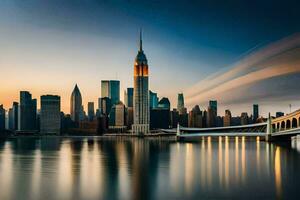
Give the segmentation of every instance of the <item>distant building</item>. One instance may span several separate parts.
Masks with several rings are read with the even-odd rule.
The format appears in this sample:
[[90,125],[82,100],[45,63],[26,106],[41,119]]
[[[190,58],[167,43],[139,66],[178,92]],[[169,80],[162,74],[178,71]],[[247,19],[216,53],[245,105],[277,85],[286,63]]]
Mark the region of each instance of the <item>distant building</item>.
[[134,100],[133,104],[134,119],[134,123],[132,126],[132,133],[136,135],[143,135],[149,133],[150,112],[149,101],[149,91],[148,84],[149,80],[148,73],[149,72],[147,59],[142,47],[142,37],[140,32],[140,47],[137,55],[135,59],[134,68]]
[[17,130],[18,130],[18,111],[19,103],[17,102],[13,102],[12,108],[10,109],[9,116],[9,129],[14,131]]
[[102,80],[101,83],[101,96],[102,98],[106,97],[110,97],[110,84],[109,80]]
[[170,106],[171,108],[170,103],[170,102],[168,98],[164,97],[158,102],[158,108],[161,108],[170,110]]
[[8,128],[9,130],[13,130],[13,108],[9,108],[8,115]]
[[126,123],[128,128],[130,129],[133,123],[133,107],[129,107],[127,108]]
[[196,105],[189,113],[188,121],[188,125],[189,127],[193,127],[202,128],[202,113],[198,105]]
[[27,131],[25,132],[32,131],[37,131],[37,103],[36,99],[32,99],[32,95],[27,91],[20,91],[20,102],[18,112],[18,130],[21,131]]
[[241,119],[240,117],[241,121],[241,125],[245,125],[249,124],[249,118],[247,112],[243,112],[242,114],[241,112]]
[[284,113],[282,112],[276,112],[276,118],[279,117],[284,116]]
[[5,114],[5,110],[3,106],[4,105],[0,105],[0,132],[5,130],[5,116],[6,118]]
[[157,93],[155,93],[151,91],[149,91],[150,99],[150,109],[157,108],[158,106],[158,98]]
[[231,111],[229,110],[225,110],[225,115],[223,119],[223,125],[224,127],[231,126],[231,120],[232,116],[231,115]]
[[77,123],[84,118],[84,114],[82,102],[82,97],[79,89],[77,85],[78,84],[76,84],[74,89],[71,95],[71,103],[70,101],[71,107],[70,113],[71,115],[71,119],[75,122]]
[[111,99],[112,105],[117,104],[120,100],[120,81],[118,80],[102,80],[101,83],[101,98],[108,97]]
[[256,122],[259,116],[259,108],[258,104],[253,104],[253,123],[257,123]]
[[214,100],[210,100],[209,102],[209,106],[207,110],[207,122],[206,120],[207,127],[215,127],[217,123],[217,101]]
[[113,106],[109,115],[109,128],[112,129],[116,129],[125,130],[126,126],[125,111],[125,106],[122,102],[118,102],[120,103],[113,105]]
[[60,134],[61,124],[60,102],[60,96],[54,95],[45,95],[41,96],[41,102],[40,121],[40,131],[41,133],[52,134]]
[[133,97],[134,89],[132,88],[127,88],[127,90],[125,90],[124,95],[124,101],[126,102],[124,102],[126,107],[133,107]]
[[98,103],[98,109],[99,109],[101,114],[108,116],[111,111],[112,106],[111,99],[108,97],[102,97],[104,98],[99,98]]
[[177,109],[180,115],[181,114],[185,114],[187,113],[187,109],[185,107],[184,102],[184,98],[183,93],[179,93],[178,96]]
[[88,102],[88,119],[89,121],[93,121],[95,117],[94,102]]
[[176,128],[179,122],[179,111],[178,113],[177,109],[173,109],[171,112],[171,124],[172,128]]

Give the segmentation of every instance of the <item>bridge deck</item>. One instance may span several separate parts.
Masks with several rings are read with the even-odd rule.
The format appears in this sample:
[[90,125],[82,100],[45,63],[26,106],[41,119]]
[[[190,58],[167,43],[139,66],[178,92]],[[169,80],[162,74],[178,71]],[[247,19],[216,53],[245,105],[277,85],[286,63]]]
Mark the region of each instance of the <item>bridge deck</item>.
[[243,132],[239,133],[194,133],[186,134],[182,134],[178,137],[198,137],[205,136],[203,137],[212,136],[228,136],[232,137],[237,136],[256,137],[259,136],[265,136],[266,133],[262,132],[254,132],[256,133],[250,132]]

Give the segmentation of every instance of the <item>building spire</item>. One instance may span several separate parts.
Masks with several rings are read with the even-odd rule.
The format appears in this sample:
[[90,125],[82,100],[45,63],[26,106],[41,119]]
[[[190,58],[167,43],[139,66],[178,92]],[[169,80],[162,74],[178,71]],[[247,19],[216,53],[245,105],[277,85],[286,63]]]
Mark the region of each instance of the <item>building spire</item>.
[[139,44],[140,48],[140,51],[144,51],[142,49],[142,29],[140,29],[140,40]]

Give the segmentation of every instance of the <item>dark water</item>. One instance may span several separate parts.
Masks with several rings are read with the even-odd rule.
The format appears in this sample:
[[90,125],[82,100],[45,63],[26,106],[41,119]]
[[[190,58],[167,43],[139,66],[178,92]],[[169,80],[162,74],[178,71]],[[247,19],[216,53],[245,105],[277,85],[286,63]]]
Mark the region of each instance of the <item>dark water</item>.
[[[244,138],[206,138],[202,141],[190,143],[178,143],[172,140],[164,139],[114,138],[109,139],[91,138],[80,138],[66,139],[55,137],[45,138],[21,138],[0,140],[0,199],[124,199],[214,199],[219,198],[238,199],[299,199],[300,187],[300,154],[288,144],[279,145],[261,142]],[[296,148],[298,144],[292,144]]]

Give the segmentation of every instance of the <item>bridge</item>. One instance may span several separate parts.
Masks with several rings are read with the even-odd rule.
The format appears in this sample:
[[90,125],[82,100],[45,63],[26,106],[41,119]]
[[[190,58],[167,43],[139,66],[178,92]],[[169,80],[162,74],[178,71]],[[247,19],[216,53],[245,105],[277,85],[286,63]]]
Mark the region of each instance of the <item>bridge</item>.
[[267,120],[267,121],[263,123],[259,123],[247,125],[233,126],[222,127],[204,128],[196,128],[180,127],[178,123],[177,129],[162,129],[161,131],[165,133],[171,133],[176,134],[177,138],[181,139],[205,136],[237,136],[258,137],[256,136],[265,137],[265,141],[269,141],[283,138],[288,139],[296,135],[300,134],[300,109],[286,115],[276,118],[271,118],[270,113]]

